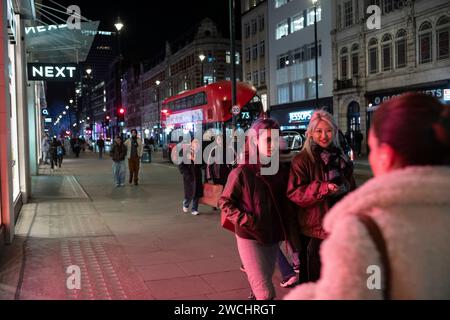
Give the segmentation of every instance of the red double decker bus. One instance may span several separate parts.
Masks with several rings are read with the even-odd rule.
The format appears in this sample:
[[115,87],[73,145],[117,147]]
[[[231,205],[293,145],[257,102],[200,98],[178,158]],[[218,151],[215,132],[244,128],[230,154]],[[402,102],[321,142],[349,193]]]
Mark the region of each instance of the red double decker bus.
[[[231,81],[221,81],[184,92],[163,101],[161,112],[161,122],[162,128],[167,136],[166,138],[169,156],[171,154],[171,150],[179,141],[173,138],[171,133],[176,129],[183,129],[184,132],[189,132],[193,135],[197,133],[201,129],[204,141],[209,141],[210,137],[203,134],[211,131],[210,129],[223,131],[232,129],[232,121],[233,115]],[[238,82],[236,94],[237,99],[236,103],[240,110],[239,114],[236,115],[236,129],[246,130],[251,126],[252,122],[262,115],[263,111],[261,100],[257,95],[254,87],[246,83]]]

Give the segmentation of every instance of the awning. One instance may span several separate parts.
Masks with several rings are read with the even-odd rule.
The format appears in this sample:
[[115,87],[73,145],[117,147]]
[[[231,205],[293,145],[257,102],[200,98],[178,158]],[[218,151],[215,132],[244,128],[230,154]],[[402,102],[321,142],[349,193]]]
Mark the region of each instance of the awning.
[[58,25],[44,25],[34,21],[27,21],[25,29],[25,40],[27,52],[29,51],[28,62],[53,63],[77,63],[85,61],[90,50],[100,22],[99,21],[85,22],[81,22],[81,29],[70,29],[66,24]]

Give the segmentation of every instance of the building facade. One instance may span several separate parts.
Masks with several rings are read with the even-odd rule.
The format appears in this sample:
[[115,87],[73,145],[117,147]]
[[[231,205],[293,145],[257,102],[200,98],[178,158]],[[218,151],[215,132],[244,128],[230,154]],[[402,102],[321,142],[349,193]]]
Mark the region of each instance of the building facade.
[[13,240],[16,220],[23,204],[27,203],[31,195],[31,175],[37,175],[41,149],[41,141],[44,131],[44,115],[42,111],[46,108],[45,93],[45,84],[41,81],[27,81],[26,65],[27,61],[27,52],[25,44],[25,32],[24,19],[35,19],[34,10],[34,1],[17,1],[8,0],[0,2],[0,154],[0,250],[3,243],[10,244]]
[[268,68],[269,64],[268,39],[267,16],[268,16],[268,0],[242,0],[241,5],[242,45],[242,69],[243,81],[250,83],[257,89],[257,93],[261,98],[265,111],[268,107],[268,89],[269,85]]
[[[317,2],[316,8],[311,0],[269,0],[268,5],[268,35],[269,57],[269,93],[271,116],[280,122],[282,129],[305,129],[316,105],[316,69],[315,65],[316,55],[316,40],[317,40],[318,80],[318,108],[324,108],[333,113],[333,104],[332,91],[333,87],[332,68],[332,56],[331,35],[333,14],[332,9],[333,0],[324,0]],[[317,22],[317,38],[315,36],[315,11]]]
[[[352,139],[355,131],[360,130],[364,137],[363,146],[363,153],[367,153],[367,138],[373,112],[381,103],[407,91],[423,92],[434,96],[445,103],[450,104],[450,54],[449,45],[450,23],[450,3],[446,0],[418,0],[414,1],[376,0],[359,1],[353,0],[337,0],[335,4],[334,13],[333,49],[334,105],[337,112],[335,116],[342,131],[351,133]],[[371,5],[377,5],[381,11],[381,29],[371,29],[367,24],[367,8]]]
[[[184,36],[185,44],[177,48],[176,44],[166,44],[165,56],[157,63],[145,68],[141,76],[142,99],[141,120],[142,118],[141,134],[146,137],[153,136],[161,145],[163,134],[159,131],[161,102],[166,98],[201,86],[223,80],[231,80],[232,72],[230,45],[230,40],[222,36],[213,21],[207,18],[202,21],[192,34]],[[241,47],[240,41],[236,41],[236,78],[239,82],[242,78],[241,59],[240,55]],[[204,57],[203,62],[199,57]]]

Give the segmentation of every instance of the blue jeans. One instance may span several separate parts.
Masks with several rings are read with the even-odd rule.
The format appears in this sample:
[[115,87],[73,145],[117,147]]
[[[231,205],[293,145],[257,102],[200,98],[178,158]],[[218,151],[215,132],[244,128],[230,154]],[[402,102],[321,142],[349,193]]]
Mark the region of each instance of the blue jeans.
[[125,160],[121,161],[115,162],[113,162],[113,170],[114,182],[116,186],[118,185],[125,184],[125,175],[126,169]]
[[236,235],[238,250],[241,260],[245,268],[248,280],[254,295],[257,300],[270,300],[275,298],[275,289],[272,281],[272,277],[274,272],[277,255],[279,248],[279,244],[277,243],[270,245],[260,245],[256,240],[243,239]]
[[296,274],[292,266],[289,262],[281,249],[282,248],[278,248],[278,253],[277,260],[280,271],[282,278],[283,281],[285,281],[296,275]]
[[183,207],[188,208],[192,200],[192,211],[198,211],[199,199],[200,198],[194,198],[192,199],[184,199],[183,202]]

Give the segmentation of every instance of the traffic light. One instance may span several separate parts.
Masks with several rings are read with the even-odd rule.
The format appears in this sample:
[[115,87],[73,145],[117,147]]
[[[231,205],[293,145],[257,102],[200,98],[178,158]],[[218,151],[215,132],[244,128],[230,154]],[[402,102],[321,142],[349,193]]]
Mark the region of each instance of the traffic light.
[[122,107],[120,107],[117,111],[117,122],[121,123],[125,122],[125,109]]

